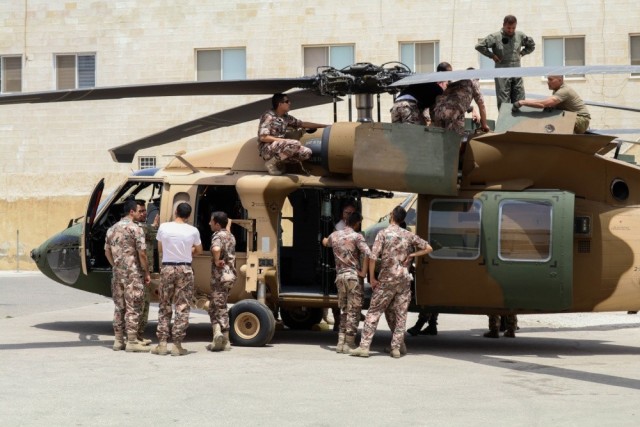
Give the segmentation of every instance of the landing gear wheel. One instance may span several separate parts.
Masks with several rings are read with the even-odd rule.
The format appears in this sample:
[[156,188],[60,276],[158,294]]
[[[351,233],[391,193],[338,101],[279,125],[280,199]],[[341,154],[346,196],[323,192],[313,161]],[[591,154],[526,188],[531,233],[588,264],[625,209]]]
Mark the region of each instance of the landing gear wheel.
[[258,301],[249,299],[241,301],[233,305],[230,310],[230,336],[232,343],[236,346],[259,347],[268,344],[273,338],[275,331],[275,319],[271,310],[266,306]]
[[316,308],[296,307],[287,309],[281,308],[280,313],[284,324],[291,329],[300,330],[309,330],[315,325],[321,322],[323,316],[323,312],[322,308]]

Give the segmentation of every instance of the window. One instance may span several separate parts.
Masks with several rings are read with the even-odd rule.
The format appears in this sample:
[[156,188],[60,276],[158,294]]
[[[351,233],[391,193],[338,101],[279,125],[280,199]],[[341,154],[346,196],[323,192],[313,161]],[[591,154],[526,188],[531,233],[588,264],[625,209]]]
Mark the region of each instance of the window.
[[[630,35],[630,65],[640,65],[640,35]],[[632,76],[640,76],[640,73],[632,73]]]
[[[585,65],[585,41],[584,37],[561,37],[559,38],[545,38],[543,41],[543,51],[544,66],[581,66]],[[571,75],[567,77],[585,77],[581,74],[579,75]]]
[[319,67],[326,66],[330,66],[337,69],[341,69],[354,63],[354,45],[332,45],[330,46],[316,46],[303,48],[304,64],[304,75],[308,76],[317,74]]
[[197,72],[196,81],[202,81],[240,80],[246,79],[246,52],[245,48],[226,48],[224,49],[204,49],[196,51],[196,68]]
[[56,86],[57,90],[84,88],[90,88],[95,87],[96,63],[95,59],[95,54],[66,54],[55,56],[56,78]]
[[551,242],[552,208],[551,204],[547,202],[525,201],[517,201],[511,200],[500,203],[499,210],[499,231],[498,252],[500,260],[546,262],[551,259]]
[[410,67],[415,73],[428,73],[435,72],[437,65],[439,62],[439,42],[432,42],[416,43],[412,42],[410,43],[400,43],[400,61]]
[[429,214],[429,230],[428,241],[435,250],[429,256],[440,259],[477,259],[480,254],[482,205],[480,201],[468,199],[469,200],[433,200]]
[[0,56],[0,93],[18,92],[22,91],[22,56]]
[[156,166],[156,157],[154,156],[142,156],[138,157],[139,169],[144,169],[155,168]]

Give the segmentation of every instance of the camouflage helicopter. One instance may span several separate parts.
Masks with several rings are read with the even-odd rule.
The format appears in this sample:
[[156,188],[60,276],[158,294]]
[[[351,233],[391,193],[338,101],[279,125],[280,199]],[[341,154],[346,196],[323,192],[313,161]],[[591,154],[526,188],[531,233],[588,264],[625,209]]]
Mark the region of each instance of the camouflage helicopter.
[[[177,203],[186,201],[195,206],[192,222],[200,231],[206,254],[193,258],[197,292],[192,305],[201,309],[208,301],[210,262],[206,247],[211,234],[208,224],[211,211],[227,211],[237,243],[238,279],[230,294],[231,338],[235,345],[260,346],[269,343],[275,331],[275,313],[279,311],[286,326],[303,329],[321,320],[322,308],[336,305],[332,255],[321,246],[321,237],[329,234],[344,202],[390,197],[393,191],[414,193],[415,231],[437,249],[417,262],[411,311],[427,308],[439,312],[483,314],[607,311],[637,309],[640,305],[639,268],[640,198],[640,167],[605,154],[619,147],[613,136],[572,134],[575,113],[526,110],[516,114],[504,103],[493,133],[461,136],[438,128],[372,121],[373,94],[392,93],[409,84],[457,79],[576,73],[640,72],[640,67],[575,67],[558,69],[547,67],[458,71],[417,75],[401,64],[375,66],[364,62],[339,70],[327,67],[314,76],[304,78],[165,84],[1,96],[0,104],[203,94],[264,94],[302,88],[291,94],[298,108],[338,102],[339,97],[355,95],[358,121],[336,122],[321,131],[294,133],[314,154],[305,165],[310,173],[292,169],[282,176],[269,176],[258,153],[256,138],[176,155],[166,167],[135,172],[108,196],[102,198],[103,180],[98,184],[90,198],[85,217],[44,242],[30,254],[41,271],[56,282],[110,297],[110,267],[103,251],[106,230],[120,218],[125,198],[146,199],[157,209],[161,222],[169,221]],[[264,100],[208,116],[110,150],[115,161],[130,162],[137,150],[258,117],[268,107]]]

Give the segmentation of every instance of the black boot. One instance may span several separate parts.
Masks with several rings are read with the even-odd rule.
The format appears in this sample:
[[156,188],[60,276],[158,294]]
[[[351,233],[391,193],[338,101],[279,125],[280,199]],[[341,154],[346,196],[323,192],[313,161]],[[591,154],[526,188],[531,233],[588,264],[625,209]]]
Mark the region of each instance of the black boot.
[[412,336],[417,336],[420,332],[420,331],[426,322],[426,321],[419,317],[415,325],[406,331]]

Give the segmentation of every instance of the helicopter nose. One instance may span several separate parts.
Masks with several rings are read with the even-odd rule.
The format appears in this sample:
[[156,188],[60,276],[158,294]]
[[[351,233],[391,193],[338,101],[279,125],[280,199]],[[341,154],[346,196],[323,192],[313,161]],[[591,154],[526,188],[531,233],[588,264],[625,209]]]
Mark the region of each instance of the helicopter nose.
[[79,236],[81,231],[79,227],[71,227],[62,232],[55,235],[30,252],[30,256],[35,261],[36,265],[40,271],[50,278],[60,283],[68,285],[73,285],[77,281],[81,271],[80,252],[80,240]]

